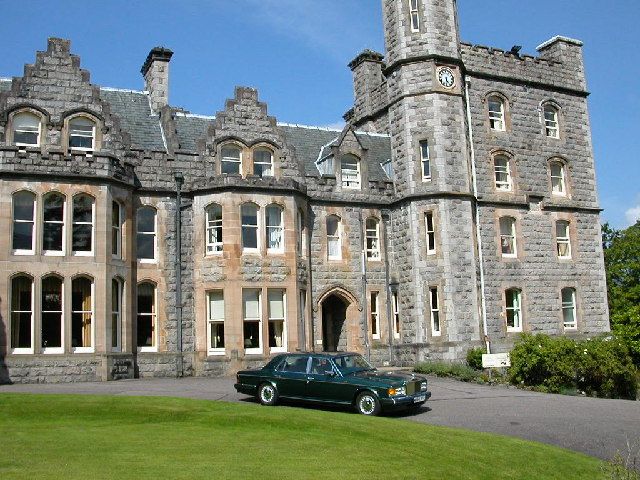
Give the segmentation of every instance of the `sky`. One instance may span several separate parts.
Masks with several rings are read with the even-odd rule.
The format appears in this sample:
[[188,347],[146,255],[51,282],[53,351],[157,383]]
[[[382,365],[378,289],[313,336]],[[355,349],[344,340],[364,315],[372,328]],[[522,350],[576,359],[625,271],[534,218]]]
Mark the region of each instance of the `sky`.
[[[170,75],[170,103],[198,114],[213,115],[224,108],[225,99],[232,97],[235,85],[254,86],[279,122],[340,127],[343,113],[353,104],[352,77],[346,64],[365,48],[384,52],[381,0],[57,0],[31,0],[23,2],[0,0],[5,44],[0,59],[0,77],[22,76],[24,63],[33,63],[36,50],[45,50],[47,37],[56,36],[72,40],[72,52],[80,56],[82,67],[90,71],[92,84],[142,91],[141,66],[152,46],[163,46],[174,50]],[[536,54],[535,46],[558,34],[585,41],[584,49],[598,188],[604,220],[621,229],[640,219],[640,53],[636,43],[639,32],[640,0],[457,0],[462,41],[507,49],[522,44],[522,53]]]

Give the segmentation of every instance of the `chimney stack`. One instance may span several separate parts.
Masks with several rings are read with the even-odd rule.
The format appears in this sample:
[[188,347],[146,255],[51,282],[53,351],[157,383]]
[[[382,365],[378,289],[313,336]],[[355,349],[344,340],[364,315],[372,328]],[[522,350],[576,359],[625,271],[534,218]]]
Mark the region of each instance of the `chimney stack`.
[[145,90],[150,93],[151,103],[152,109],[157,112],[163,107],[168,105],[169,83],[169,62],[173,54],[172,51],[163,47],[155,47],[149,53],[141,69],[141,72],[145,80]]

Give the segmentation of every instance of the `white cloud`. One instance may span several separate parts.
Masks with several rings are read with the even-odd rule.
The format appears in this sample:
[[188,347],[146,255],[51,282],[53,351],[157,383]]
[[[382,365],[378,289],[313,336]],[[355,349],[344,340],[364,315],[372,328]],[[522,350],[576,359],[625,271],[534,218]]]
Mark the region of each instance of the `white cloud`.
[[625,216],[627,221],[629,225],[633,225],[634,224],[638,221],[640,220],[640,204],[638,205],[627,210],[626,209]]

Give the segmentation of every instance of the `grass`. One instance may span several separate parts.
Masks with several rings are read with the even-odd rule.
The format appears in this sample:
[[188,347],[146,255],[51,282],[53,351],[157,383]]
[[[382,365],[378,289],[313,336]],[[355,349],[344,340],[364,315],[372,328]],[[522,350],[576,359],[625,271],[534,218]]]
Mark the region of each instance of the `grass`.
[[530,479],[602,479],[601,462],[594,458],[546,445],[500,436],[419,424],[396,418],[370,418],[348,413],[284,407],[268,408],[257,405],[165,398],[1,394],[0,399],[0,476],[3,480],[52,478],[69,479],[157,479],[292,478],[361,479],[365,478]]

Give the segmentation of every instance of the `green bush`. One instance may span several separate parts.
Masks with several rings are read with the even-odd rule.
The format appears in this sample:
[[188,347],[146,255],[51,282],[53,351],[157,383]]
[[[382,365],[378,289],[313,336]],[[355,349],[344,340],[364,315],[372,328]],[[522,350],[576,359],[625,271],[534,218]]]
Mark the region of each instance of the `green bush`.
[[561,393],[581,391],[588,395],[601,397],[635,399],[637,390],[637,373],[625,343],[616,339],[599,338],[583,341],[577,341],[564,337],[551,337],[542,334],[534,335],[524,333],[511,352],[511,366],[508,372],[511,383],[532,387],[540,391]]
[[425,362],[417,364],[414,370],[416,373],[427,374],[433,374],[439,377],[448,377],[455,378],[459,380],[467,382],[476,381],[481,381],[480,373],[466,365],[454,363],[438,362]]
[[482,360],[482,356],[485,352],[485,348],[479,347],[477,348],[473,348],[467,351],[466,359],[468,366],[476,370],[483,370]]

